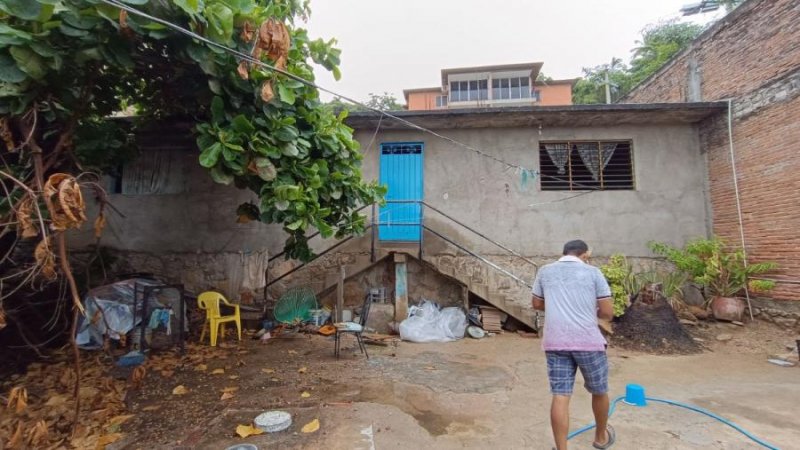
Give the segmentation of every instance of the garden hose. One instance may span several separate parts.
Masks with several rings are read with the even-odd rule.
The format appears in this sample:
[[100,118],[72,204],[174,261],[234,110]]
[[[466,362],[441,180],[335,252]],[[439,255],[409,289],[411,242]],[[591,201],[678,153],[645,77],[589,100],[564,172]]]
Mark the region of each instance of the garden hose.
[[[734,429],[753,441],[767,449],[774,450],[779,450],[777,447],[752,434],[740,426],[710,411],[693,405],[665,399],[650,397],[644,397],[645,400],[655,402],[662,403],[683,408],[708,416]],[[576,436],[595,428],[595,424],[591,424],[569,433],[567,440],[571,439]],[[616,408],[617,403],[621,401],[625,403],[632,403],[630,402],[625,402],[626,396],[621,396],[614,399],[611,404],[609,410],[609,416],[610,418]],[[638,406],[643,406],[645,404],[637,403]]]

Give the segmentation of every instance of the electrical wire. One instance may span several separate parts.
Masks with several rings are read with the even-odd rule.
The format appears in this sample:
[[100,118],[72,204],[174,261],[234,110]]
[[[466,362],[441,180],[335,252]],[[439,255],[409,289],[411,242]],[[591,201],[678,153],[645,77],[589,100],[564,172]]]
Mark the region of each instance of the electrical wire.
[[[518,164],[508,162],[487,152],[419,125],[381,109],[376,108],[317,84],[311,81],[264,62],[248,54],[213,41],[173,23],[146,13],[116,0],[100,0],[106,4],[124,10],[134,15],[142,17],[160,24],[192,38],[231,54],[246,61],[287,77],[367,110],[398,122],[408,127],[433,136],[496,162],[507,167],[507,169],[513,168],[518,171],[528,171],[530,170]],[[591,192],[600,191],[600,189],[577,182],[570,181],[573,186],[586,189]],[[539,176],[557,181],[569,181],[562,178],[539,173]],[[553,201],[552,203],[567,200],[574,197]]]
[[[779,450],[777,447],[752,434],[737,424],[708,410],[689,404],[670,400],[652,397],[646,397],[646,401],[651,401],[679,407],[705,415],[718,421],[732,428],[763,447],[772,450]],[[573,438],[585,432],[595,428],[595,424],[590,424],[568,434],[568,440]],[[613,416],[617,403],[624,400],[625,396],[621,396],[614,399],[611,404],[609,410],[609,417]]]

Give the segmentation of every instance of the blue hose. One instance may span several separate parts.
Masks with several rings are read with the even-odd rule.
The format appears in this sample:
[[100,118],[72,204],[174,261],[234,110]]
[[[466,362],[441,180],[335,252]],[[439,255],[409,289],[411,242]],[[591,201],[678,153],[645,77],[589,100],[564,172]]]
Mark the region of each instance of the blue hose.
[[[657,398],[646,397],[646,400],[680,407],[703,414],[731,427],[756,443],[770,450],[779,450],[777,446],[772,445],[748,432],[740,426],[716,414],[702,408],[696,406],[675,401]],[[591,424],[583,427],[570,433],[566,439],[571,439],[578,435],[595,428],[595,424]],[[612,415],[616,408],[617,403],[625,399],[624,395],[614,399],[611,404],[609,410],[609,417]]]

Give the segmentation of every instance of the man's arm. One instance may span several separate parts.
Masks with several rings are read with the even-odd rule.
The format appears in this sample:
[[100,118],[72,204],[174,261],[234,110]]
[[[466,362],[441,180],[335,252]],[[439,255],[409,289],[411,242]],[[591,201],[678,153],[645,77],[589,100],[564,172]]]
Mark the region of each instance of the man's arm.
[[532,295],[532,306],[534,310],[543,311],[545,310],[545,303],[544,299],[539,297],[535,295]]
[[597,299],[598,308],[597,315],[599,319],[610,321],[614,318],[613,309],[613,298],[609,297]]
[[541,281],[540,274],[537,274],[534,280],[532,287],[532,306],[534,310],[543,311],[545,310],[545,305],[544,294]]

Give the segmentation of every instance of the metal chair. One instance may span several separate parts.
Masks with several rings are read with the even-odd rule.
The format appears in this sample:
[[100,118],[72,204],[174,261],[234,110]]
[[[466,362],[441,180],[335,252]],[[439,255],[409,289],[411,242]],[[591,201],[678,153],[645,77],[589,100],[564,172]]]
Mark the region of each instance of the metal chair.
[[369,359],[369,356],[364,343],[362,335],[366,325],[372,300],[371,295],[367,294],[363,305],[361,311],[358,322],[349,322],[335,323],[334,326],[336,328],[335,337],[335,355],[338,359],[340,356],[340,351],[341,339],[340,335],[350,333],[355,336],[362,353]]

